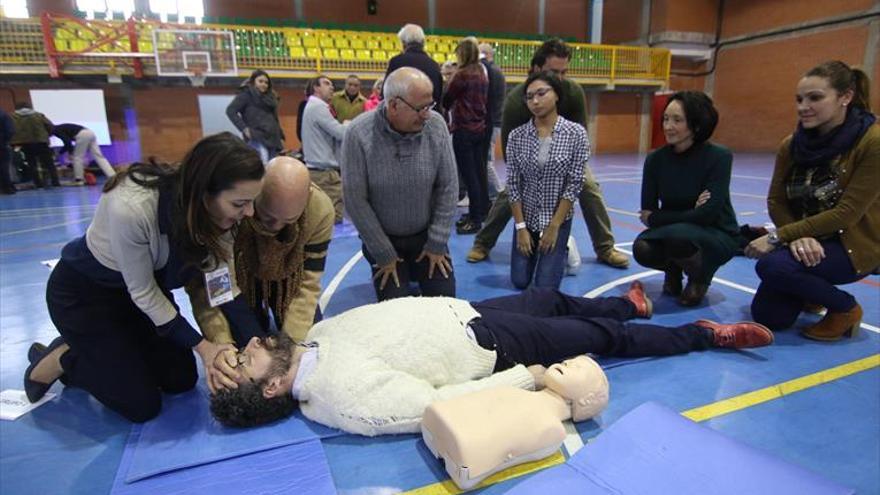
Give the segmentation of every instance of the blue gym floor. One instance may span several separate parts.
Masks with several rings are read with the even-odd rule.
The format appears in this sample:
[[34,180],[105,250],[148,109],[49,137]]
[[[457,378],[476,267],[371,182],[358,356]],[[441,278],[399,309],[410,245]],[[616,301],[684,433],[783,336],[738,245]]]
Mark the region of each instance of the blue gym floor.
[[[847,287],[865,308],[864,326],[856,338],[828,345],[800,338],[797,329],[819,318],[804,315],[795,328],[777,334],[774,346],[745,352],[715,351],[628,363],[607,370],[611,385],[611,405],[598,419],[580,424],[565,444],[573,451],[643,401],[658,401],[745,443],[816,472],[865,494],[880,493],[880,290],[877,275]],[[27,348],[34,340],[47,343],[57,334],[46,312],[44,291],[50,271],[40,261],[58,258],[61,246],[85,231],[100,194],[99,186],[21,192],[0,200],[0,389],[21,389]],[[109,493],[130,425],[80,391],[57,385],[51,390],[59,394],[53,401],[15,421],[0,421],[0,494]],[[620,294],[633,278],[641,278],[655,303],[654,321],[671,325],[703,318],[725,321],[748,320],[750,299],[758,282],[752,261],[738,256],[719,271],[704,305],[686,311],[669,298],[659,296],[663,276],[632,263],[627,271],[597,264],[579,210],[573,228],[583,260],[582,271],[563,280],[562,289],[570,294]],[[368,439],[349,435],[322,442],[339,493],[371,494],[418,490],[422,493],[450,493],[444,472],[415,434]],[[360,257],[360,243],[350,223],[340,226],[330,248],[322,301],[327,316],[374,301],[367,263]],[[591,165],[603,189],[619,247],[625,251],[642,227],[637,216],[642,159],[634,155],[606,155],[592,158]],[[450,242],[460,298],[476,300],[514,292],[509,279],[510,225],[486,263],[468,264],[464,260],[473,238],[452,235]],[[761,224],[767,220],[765,197],[772,168],[772,155],[736,155],[731,192],[740,223]],[[502,493],[526,477],[518,476],[483,489],[480,493]],[[185,294],[176,293],[178,302],[189,312]]]

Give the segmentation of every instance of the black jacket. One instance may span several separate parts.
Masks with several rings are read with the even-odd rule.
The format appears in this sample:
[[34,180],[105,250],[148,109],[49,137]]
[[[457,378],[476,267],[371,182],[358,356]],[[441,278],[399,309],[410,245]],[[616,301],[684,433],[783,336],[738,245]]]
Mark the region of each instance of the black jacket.
[[54,126],[52,134],[61,140],[63,144],[62,152],[71,153],[75,146],[75,138],[78,133],[84,129],[84,127],[80,125],[71,123],[65,123]]
[[241,87],[238,94],[227,108],[226,113],[231,122],[242,132],[246,128],[250,129],[251,138],[270,149],[277,150],[283,149],[282,140],[285,138],[279,122],[277,111],[277,100],[271,91],[267,94],[259,94],[258,90],[252,86],[246,84]]
[[506,80],[500,69],[492,62],[490,62],[485,59],[481,59],[481,62],[487,70],[488,74],[489,84],[487,103],[487,123],[489,123],[489,130],[494,127],[501,127],[503,106],[506,95]]
[[424,51],[423,47],[414,45],[409,45],[403,53],[397,55],[390,59],[388,68],[386,72],[386,78],[395,70],[402,67],[412,67],[418,69],[426,74],[433,84],[433,100],[439,105],[441,101],[443,87],[441,74],[439,65]]

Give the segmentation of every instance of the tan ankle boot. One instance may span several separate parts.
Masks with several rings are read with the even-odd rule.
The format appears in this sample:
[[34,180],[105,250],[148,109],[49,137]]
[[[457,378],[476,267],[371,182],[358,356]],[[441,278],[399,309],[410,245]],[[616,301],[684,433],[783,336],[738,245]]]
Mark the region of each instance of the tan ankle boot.
[[827,312],[825,316],[816,324],[809,327],[803,332],[804,336],[811,339],[823,341],[835,341],[844,337],[851,338],[857,335],[861,322],[863,311],[860,305],[856,304],[851,310],[839,313]]

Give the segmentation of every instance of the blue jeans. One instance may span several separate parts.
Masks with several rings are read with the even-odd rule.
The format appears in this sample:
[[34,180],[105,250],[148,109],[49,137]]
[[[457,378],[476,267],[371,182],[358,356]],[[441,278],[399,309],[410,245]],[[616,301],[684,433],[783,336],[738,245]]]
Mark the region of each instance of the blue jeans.
[[868,273],[857,274],[842,244],[836,239],[820,242],[827,256],[815,267],[807,267],[794,258],[787,247],[778,248],[760,259],[756,265],[756,271],[761,281],[751,305],[751,310],[753,319],[773,330],[779,330],[792,327],[807,302],[824,306],[830,312],[845,312],[856,306],[856,300],[852,295],[839,289],[836,285],[852,283],[864,278]]
[[248,145],[258,152],[263,163],[265,164],[277,155],[277,151],[274,149],[270,149],[268,148],[260,142],[255,140],[249,140]]
[[537,364],[548,366],[574,356],[589,353],[606,356],[629,357],[672,355],[707,349],[712,345],[712,332],[692,324],[672,328],[640,323],[624,323],[635,317],[635,307],[629,300],[619,297],[591,298],[573,297],[554,289],[531,288],[518,294],[471,303],[481,316],[470,324],[480,346],[498,352],[495,371],[500,371],[518,364],[530,365]]
[[538,250],[539,234],[529,231],[533,244],[533,253],[529,256],[522,255],[517,248],[516,231],[514,231],[511,260],[511,280],[514,286],[519,289],[524,289],[530,286],[538,287],[559,288],[565,269],[567,258],[567,243],[571,228],[571,218],[562,223],[559,229],[556,245],[549,253],[542,253]]

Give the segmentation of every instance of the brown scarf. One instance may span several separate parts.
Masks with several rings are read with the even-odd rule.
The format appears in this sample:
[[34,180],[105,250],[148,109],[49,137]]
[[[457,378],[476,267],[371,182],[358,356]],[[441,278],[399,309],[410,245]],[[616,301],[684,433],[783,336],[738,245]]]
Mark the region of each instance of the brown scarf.
[[[242,221],[238,230],[235,242],[235,266],[237,283],[252,308],[272,309],[277,321],[283,322],[291,300],[298,294],[303,276],[304,248],[306,236],[302,234],[306,216],[304,213],[295,224],[288,225],[279,232],[275,233],[266,230],[259,221],[253,218],[247,218]],[[270,296],[273,286],[277,292],[274,307],[270,307]],[[259,280],[261,301],[257,303],[257,285]]]

